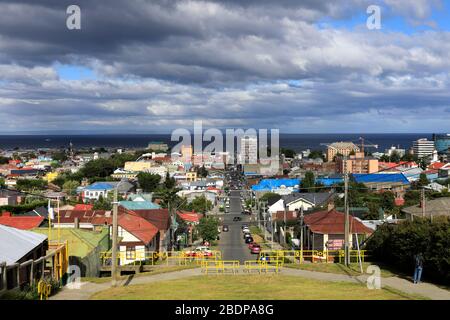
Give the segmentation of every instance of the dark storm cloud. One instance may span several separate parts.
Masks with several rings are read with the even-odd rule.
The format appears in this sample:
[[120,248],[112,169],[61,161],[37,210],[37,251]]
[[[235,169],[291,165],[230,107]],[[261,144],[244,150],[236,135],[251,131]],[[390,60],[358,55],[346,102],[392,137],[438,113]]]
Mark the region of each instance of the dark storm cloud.
[[[21,130],[24,122],[32,129],[57,128],[108,130],[125,127],[140,130],[188,126],[195,119],[203,119],[208,126],[278,127],[288,131],[338,131],[387,128],[391,131],[412,130],[418,125],[433,127],[445,123],[441,114],[448,109],[450,82],[450,33],[434,31],[409,35],[400,33],[372,32],[362,27],[351,30],[315,25],[323,19],[345,19],[364,12],[370,1],[365,0],[335,1],[254,0],[250,1],[116,1],[106,0],[0,1],[0,124],[4,131]],[[93,70],[97,77],[90,80],[67,80],[58,73],[56,63],[87,67]],[[430,6],[425,0],[392,5],[393,10],[405,9],[414,19],[429,19]],[[74,3],[81,7],[82,30],[72,32],[66,28],[66,7]],[[291,80],[299,81],[298,85],[290,85]]]

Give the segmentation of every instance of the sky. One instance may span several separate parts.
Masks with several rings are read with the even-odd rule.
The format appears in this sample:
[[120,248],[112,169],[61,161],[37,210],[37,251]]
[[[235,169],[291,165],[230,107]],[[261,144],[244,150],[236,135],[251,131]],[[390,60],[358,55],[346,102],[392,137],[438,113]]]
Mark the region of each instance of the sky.
[[[81,0],[0,0],[0,134],[37,133],[165,133],[178,128],[193,129],[193,121],[202,121],[203,127],[234,128],[278,129],[283,133],[321,133],[450,132],[450,0],[341,0],[327,1],[305,0],[214,0],[204,1],[182,0],[147,1]],[[69,30],[66,25],[68,5],[78,5],[81,10],[81,29]],[[380,29],[369,29],[366,24],[368,17],[367,8],[372,5],[380,6]]]

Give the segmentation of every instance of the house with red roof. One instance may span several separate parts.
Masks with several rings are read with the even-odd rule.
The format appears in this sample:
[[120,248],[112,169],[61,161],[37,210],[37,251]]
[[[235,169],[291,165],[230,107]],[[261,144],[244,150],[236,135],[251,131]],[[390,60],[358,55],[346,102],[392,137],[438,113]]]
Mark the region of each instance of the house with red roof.
[[11,227],[18,229],[25,230],[29,230],[40,227],[44,224],[45,217],[39,216],[23,216],[13,215],[9,212],[3,212],[0,217],[0,225]]
[[84,211],[93,210],[93,205],[91,204],[76,204],[73,209],[75,211]]
[[[304,238],[304,246],[312,250],[338,250],[343,248],[344,242],[344,228],[345,214],[334,209],[329,211],[320,211],[305,215],[304,220],[306,235]],[[349,217],[350,239],[350,247],[356,246],[356,238],[366,237],[373,233],[373,230],[365,226],[359,219],[355,218],[350,215]]]
[[159,251],[159,239],[160,233],[158,227],[148,221],[135,213],[125,213],[119,215],[118,219],[119,257],[120,257],[119,264],[122,265],[126,265],[138,261],[146,260],[148,257],[150,252]]
[[169,247],[170,237],[170,225],[171,225],[169,212],[167,208],[152,209],[144,210],[133,210],[127,209],[120,205],[118,211],[119,215],[124,214],[129,214],[140,217],[144,219],[156,227],[159,231],[158,242],[159,240],[158,247],[157,245],[158,250],[165,250]]

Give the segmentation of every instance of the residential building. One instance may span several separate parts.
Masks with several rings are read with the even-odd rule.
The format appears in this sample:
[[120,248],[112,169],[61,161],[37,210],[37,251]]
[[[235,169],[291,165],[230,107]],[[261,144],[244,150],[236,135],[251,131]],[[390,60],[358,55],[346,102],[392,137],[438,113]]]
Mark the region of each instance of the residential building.
[[120,214],[118,218],[118,237],[120,238],[119,247],[119,265],[124,265],[132,263],[136,261],[145,260],[148,256],[148,252],[159,251],[159,230],[155,225],[138,215],[133,213],[127,213],[123,214]]
[[[102,254],[110,249],[110,238],[107,226],[103,226],[94,230],[70,228],[64,228],[51,231],[51,240],[57,239],[61,242],[66,242],[67,245],[69,264],[78,266],[82,277],[100,277],[101,259]],[[40,228],[36,229],[33,229],[33,232],[48,236],[49,232],[49,228]]]
[[[0,224],[0,264],[5,262],[7,266],[25,262],[29,260],[36,260],[46,255],[47,245],[47,236],[32,232],[23,230]],[[12,268],[6,271],[7,278],[6,289],[3,283],[0,283],[0,291],[14,288],[18,285],[22,285],[29,282],[30,278],[30,266],[20,269],[20,275],[17,274],[17,268]],[[0,271],[0,280],[4,279]],[[20,283],[17,283],[18,279],[20,279]],[[0,269],[3,273],[4,269]]]
[[[338,250],[343,248],[345,231],[344,233],[345,216],[344,213],[333,210],[329,211],[321,211],[312,213],[304,216],[304,221],[306,232],[304,240],[304,247],[313,250]],[[359,219],[349,216],[349,226],[350,234],[349,241],[350,247],[356,248],[356,242],[357,236],[361,239],[366,237],[373,233],[373,230],[365,226]]]
[[272,204],[270,202],[269,205],[268,212],[272,214],[279,211],[284,211],[285,205],[287,211],[301,210],[302,207],[304,211],[310,210],[316,207],[325,205],[333,199],[333,194],[324,192],[324,193],[319,192],[317,193],[294,193],[287,195],[281,196],[281,198]]
[[84,200],[97,200],[101,197],[106,198],[110,192],[112,192],[117,186],[119,195],[126,196],[135,190],[135,185],[126,180],[121,180],[120,182],[116,181],[96,182],[90,185],[83,188],[82,195]]
[[339,173],[365,173],[365,174],[377,172],[378,170],[378,159],[371,157],[367,157],[363,155],[365,154],[361,152],[357,152],[353,155],[350,155],[346,158],[339,156],[336,157],[336,172]]
[[147,148],[156,151],[166,151],[170,148],[169,147],[166,143],[158,141],[153,141],[149,143]]
[[3,212],[0,216],[0,225],[2,225],[11,227],[23,230],[29,230],[40,227],[44,223],[45,217],[39,216],[12,215],[10,212]]
[[124,171],[129,172],[134,172],[132,173],[139,172],[144,172],[150,170],[153,165],[153,162],[147,161],[127,161],[129,162],[125,162],[124,169]]
[[256,136],[245,136],[240,139],[239,162],[241,164],[257,164],[258,162],[258,141]]
[[431,158],[435,149],[435,146],[434,141],[427,140],[426,138],[422,138],[417,140],[413,142],[413,154],[418,156],[418,158],[429,157]]
[[17,205],[19,202],[20,204],[20,193],[19,193],[15,191],[4,189],[0,189],[0,206],[13,205]]
[[192,145],[182,145],[181,148],[181,153],[182,161],[185,163],[191,163],[193,154],[193,149]]
[[424,205],[422,201],[419,205],[407,207],[402,209],[402,212],[405,213],[407,219],[412,220],[416,217],[423,217],[428,218],[440,216],[445,216],[450,217],[450,197],[444,197],[431,200],[426,200]]
[[357,146],[352,142],[344,142],[340,141],[342,142],[335,142],[331,144],[327,147],[327,160],[329,161],[333,161],[333,160],[336,155],[349,156],[351,152],[352,153],[355,153],[360,151],[359,147]]
[[370,189],[374,191],[389,190],[395,193],[396,197],[400,197],[404,192],[409,185],[409,181],[404,174],[400,173],[375,173],[373,174],[353,174],[352,176],[354,180],[358,183],[362,183]]

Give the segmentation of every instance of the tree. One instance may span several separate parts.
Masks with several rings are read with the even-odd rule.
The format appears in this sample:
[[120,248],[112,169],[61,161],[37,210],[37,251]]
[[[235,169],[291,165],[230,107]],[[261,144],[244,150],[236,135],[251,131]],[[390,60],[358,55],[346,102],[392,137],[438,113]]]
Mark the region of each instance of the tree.
[[418,161],[418,157],[415,155],[408,153],[407,153],[401,157],[401,161],[405,161],[409,162],[413,161],[417,162]]
[[5,185],[5,180],[2,178],[0,178],[0,188],[4,187]]
[[302,179],[301,184],[301,189],[305,190],[308,192],[314,189],[310,189],[313,188],[315,185],[315,179],[314,174],[312,171],[308,171],[305,173],[305,177]]
[[175,187],[176,183],[175,179],[172,176],[171,178],[169,174],[167,171],[164,183],[164,187],[167,189],[171,189]]
[[277,201],[282,198],[281,197],[279,194],[270,192],[268,192],[259,198],[259,200],[264,202],[265,201]]
[[208,175],[208,171],[205,167],[204,164],[203,166],[197,169],[197,174],[199,177],[206,178]]
[[205,196],[200,196],[202,197],[196,197],[186,206],[188,210],[192,210],[196,212],[202,213],[206,213],[212,209],[213,205],[211,201],[207,200]]
[[311,151],[308,157],[308,158],[312,159],[316,159],[319,158],[324,159],[324,156],[322,151],[318,150],[314,150],[312,151]]
[[202,217],[197,227],[198,231],[203,240],[208,241],[216,240],[218,236],[219,232],[218,227],[219,229],[219,221],[217,218],[213,217]]
[[94,202],[93,209],[96,210],[110,210],[112,209],[112,205],[111,201],[108,200],[110,199],[105,198],[101,195],[100,195],[98,200]]
[[296,154],[296,152],[294,150],[285,148],[281,148],[281,150],[280,150],[282,154],[284,154],[286,158],[294,158]]
[[5,164],[7,164],[9,162],[10,158],[5,157],[1,156],[0,157],[0,165]]
[[51,154],[51,158],[59,162],[63,162],[67,160],[68,158],[65,152],[59,151]]
[[420,253],[424,256],[424,270],[428,270],[426,276],[440,283],[450,285],[449,263],[448,258],[450,255],[450,219],[447,217],[435,217],[432,222],[428,219],[423,219],[419,217],[415,217],[413,221],[406,221],[396,224],[384,224],[380,226],[376,230],[366,243],[364,249],[370,250],[371,254],[376,261],[384,262],[398,269],[408,272],[410,272],[414,266],[414,262],[413,258],[415,254]]
[[147,173],[142,172],[137,175],[137,177],[138,181],[141,188],[142,188],[144,192],[153,192],[158,186],[161,179],[161,176],[157,174]]
[[397,151],[393,151],[391,154],[390,159],[391,162],[399,163],[401,159],[400,155]]
[[41,179],[18,179],[16,185],[17,189],[21,191],[27,191],[35,189],[40,190],[46,189],[47,185],[47,182]]
[[380,157],[380,158],[379,160],[383,162],[390,162],[390,159],[388,155],[384,154]]
[[80,169],[80,173],[81,173],[83,177],[88,178],[100,177],[102,178],[110,176],[114,171],[116,167],[114,166],[113,162],[109,159],[96,159],[98,160],[93,160],[86,163],[84,167]]
[[79,181],[69,180],[65,182],[64,183],[62,187],[63,191],[65,192],[69,195],[76,195],[76,190],[80,185]]
[[428,179],[426,174],[424,173],[420,173],[419,179],[417,183],[418,188],[426,186],[431,182]]

